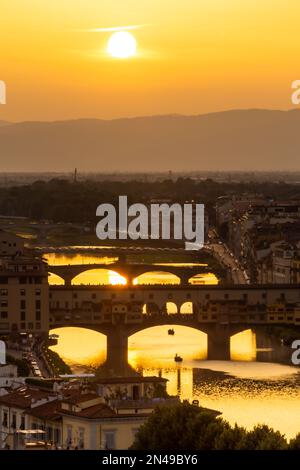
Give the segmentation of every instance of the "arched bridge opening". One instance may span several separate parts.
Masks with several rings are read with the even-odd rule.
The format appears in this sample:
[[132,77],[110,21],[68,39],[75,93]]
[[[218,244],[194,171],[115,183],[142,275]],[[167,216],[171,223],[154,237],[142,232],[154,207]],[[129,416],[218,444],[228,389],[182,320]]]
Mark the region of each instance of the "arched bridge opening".
[[71,285],[126,285],[127,281],[126,277],[116,271],[105,268],[87,269],[78,274],[71,279]]
[[158,271],[151,271],[143,272],[133,279],[133,285],[178,285],[182,282],[179,276],[168,271],[156,270]]

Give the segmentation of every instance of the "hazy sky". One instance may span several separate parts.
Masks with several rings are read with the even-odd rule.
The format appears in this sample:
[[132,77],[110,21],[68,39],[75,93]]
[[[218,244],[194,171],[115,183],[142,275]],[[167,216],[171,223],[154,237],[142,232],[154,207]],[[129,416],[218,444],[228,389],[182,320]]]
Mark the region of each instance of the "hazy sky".
[[[172,113],[195,114],[234,108],[264,107],[286,109],[291,107],[291,82],[300,78],[300,0],[50,0],[0,0],[0,79],[7,83],[7,105],[0,107],[0,120],[49,120],[85,117],[111,118],[127,116]],[[115,59],[107,54],[106,48],[111,32],[94,32],[98,28],[108,28],[140,24],[140,27],[131,31],[138,44],[137,55],[129,59]]]

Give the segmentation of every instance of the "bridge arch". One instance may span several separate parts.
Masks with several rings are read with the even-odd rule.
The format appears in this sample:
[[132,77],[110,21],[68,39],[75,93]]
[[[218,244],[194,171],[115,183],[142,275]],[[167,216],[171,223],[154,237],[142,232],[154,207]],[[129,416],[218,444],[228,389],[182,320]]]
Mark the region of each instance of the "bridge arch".
[[208,284],[213,285],[217,285],[219,281],[215,274],[214,274],[210,272],[206,273],[200,272],[193,275],[188,278],[188,284],[195,285],[203,285]]
[[120,273],[114,270],[110,270],[107,266],[107,268],[101,268],[85,269],[78,274],[71,278],[71,284],[73,285],[125,285],[127,282],[127,278]]
[[182,303],[180,307],[180,313],[183,314],[193,314],[195,309],[194,308],[194,303],[191,301],[187,301],[183,303]]
[[236,330],[230,337],[231,360],[244,361],[252,361],[256,359],[256,349],[257,345],[256,340],[256,335],[255,331],[251,328],[244,327]]
[[133,283],[135,285],[144,285],[167,284],[180,284],[181,281],[179,276],[173,273],[169,270],[157,269],[159,270],[147,271],[143,272],[139,274],[134,278]]
[[51,285],[64,285],[65,283],[65,279],[61,276],[55,273],[49,272],[48,273],[48,283]]
[[152,315],[159,314],[160,312],[159,306],[156,303],[152,302],[148,302],[144,304],[142,308],[142,312],[143,314]]
[[173,314],[178,314],[178,307],[176,303],[171,301],[167,301],[165,305],[165,310],[168,315]]
[[[178,325],[174,322],[167,325],[148,327],[138,330],[128,337],[129,354],[128,352],[129,361],[133,366],[138,365],[141,360],[144,366],[158,367],[161,360],[164,367],[168,362],[175,365],[174,358],[176,353],[183,357],[184,360],[203,359],[207,359],[207,347],[208,343],[207,334],[200,329],[186,326]],[[169,334],[170,328],[174,331],[173,335]]]
[[[105,331],[97,330],[97,331],[92,328],[85,326],[54,326],[56,327],[50,330],[49,334],[58,334],[58,342],[56,346],[51,346],[51,348],[67,360],[67,362],[70,361],[90,365],[92,360],[99,364],[105,361],[107,353],[107,336]],[[80,353],[80,357],[78,351],[78,344],[81,344]]]

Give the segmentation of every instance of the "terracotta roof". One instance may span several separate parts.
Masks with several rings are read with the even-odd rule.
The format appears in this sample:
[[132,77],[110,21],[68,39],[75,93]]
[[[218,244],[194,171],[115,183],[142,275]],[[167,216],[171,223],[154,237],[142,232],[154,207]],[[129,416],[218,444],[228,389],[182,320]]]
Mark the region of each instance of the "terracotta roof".
[[123,383],[127,384],[132,383],[132,384],[141,383],[159,383],[166,382],[169,380],[164,378],[155,376],[149,376],[145,377],[139,376],[135,376],[131,377],[121,377],[101,378],[97,378],[95,382],[95,383],[104,385],[107,384],[123,384]]
[[4,395],[0,396],[0,403],[10,406],[12,406],[23,409],[30,408],[33,400],[39,400],[47,398],[54,395],[48,392],[24,386],[19,388]]
[[52,400],[54,401],[29,409],[31,410],[27,412],[29,414],[40,419],[47,420],[56,420],[61,419],[61,415],[59,414],[60,406],[58,400]]
[[81,392],[83,391],[77,390],[75,394],[70,395],[68,394],[64,394],[63,397],[62,401],[68,403],[75,404],[84,402],[98,398],[99,398],[99,395],[94,392],[84,393]]
[[115,417],[117,416],[114,410],[113,410],[108,406],[104,404],[100,403],[100,404],[95,405],[82,410],[78,412],[72,411],[70,410],[60,409],[60,413],[74,416],[88,418],[88,419],[107,418]]
[[107,418],[112,419],[117,419],[119,420],[123,418],[141,418],[150,416],[151,413],[127,413],[118,414],[112,409],[108,406],[104,404],[97,404],[97,405],[90,407],[80,411],[81,412],[76,412],[68,410],[61,409],[60,412],[61,415],[69,415],[75,417],[90,419],[103,419]]

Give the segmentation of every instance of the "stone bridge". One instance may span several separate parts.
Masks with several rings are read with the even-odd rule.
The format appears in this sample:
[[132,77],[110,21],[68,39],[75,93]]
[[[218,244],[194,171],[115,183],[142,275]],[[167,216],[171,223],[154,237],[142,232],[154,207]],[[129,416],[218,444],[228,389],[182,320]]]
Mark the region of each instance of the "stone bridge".
[[[223,324],[215,322],[216,323],[199,322],[197,315],[190,315],[178,314],[176,315],[160,315],[152,317],[144,314],[142,320],[138,319],[136,323],[125,323],[119,318],[114,318],[113,322],[99,324],[84,322],[68,322],[68,326],[75,326],[94,330],[105,335],[107,339],[107,350],[106,365],[117,373],[122,373],[126,368],[128,364],[128,338],[136,333],[155,326],[182,326],[189,327],[207,334],[207,360],[230,360],[230,338],[234,335],[243,331],[250,329],[258,335],[262,334],[267,324],[266,322],[261,322],[257,324],[245,322]],[[58,328],[67,326],[65,321],[64,326],[59,323],[52,322],[51,328]],[[166,336],[168,333],[168,328],[166,328]]]
[[[193,328],[207,334],[208,352],[208,359],[223,360],[230,360],[230,337],[246,329],[251,329],[258,333],[262,331],[268,326],[292,327],[300,330],[300,285],[266,285],[214,286],[208,285],[183,287],[185,286],[166,286],[50,286],[50,329],[71,326],[92,329],[107,336],[107,363],[113,370],[124,370],[128,353],[128,338],[135,333],[156,326],[178,325]],[[176,313],[167,313],[167,305],[172,304]]]
[[94,263],[89,264],[69,265],[49,265],[48,268],[49,273],[52,273],[57,275],[64,280],[65,285],[71,285],[73,279],[78,275],[84,272],[97,269],[101,269],[113,271],[127,279],[127,284],[132,285],[134,279],[143,274],[151,272],[163,272],[172,274],[176,276],[180,279],[180,283],[184,285],[188,284],[190,278],[198,274],[202,274],[210,272],[208,266],[176,266],[160,264],[132,264],[120,262],[116,262],[109,264]]

